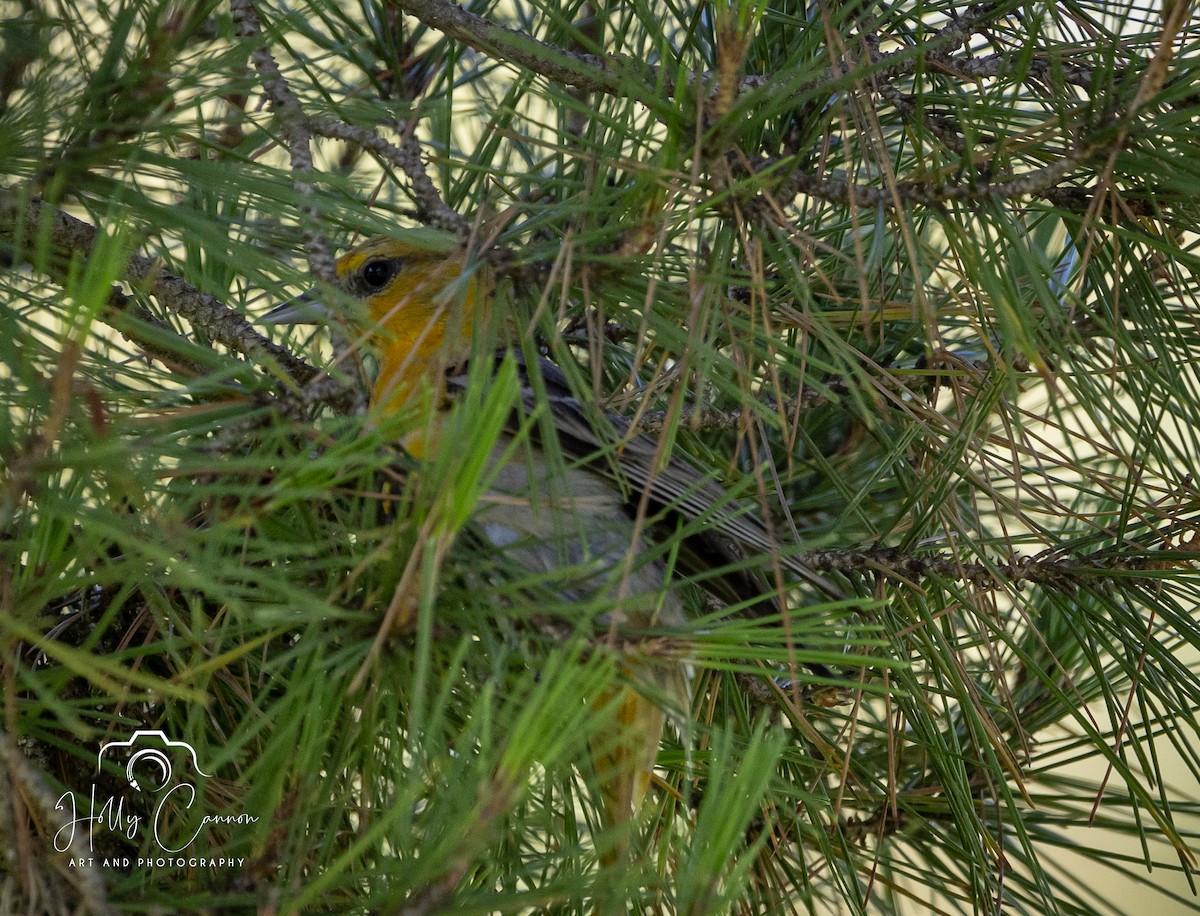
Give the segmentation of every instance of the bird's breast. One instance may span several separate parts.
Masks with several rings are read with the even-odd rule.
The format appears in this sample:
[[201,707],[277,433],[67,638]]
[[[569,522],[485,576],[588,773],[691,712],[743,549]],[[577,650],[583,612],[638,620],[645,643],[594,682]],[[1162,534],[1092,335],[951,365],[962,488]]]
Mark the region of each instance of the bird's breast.
[[512,441],[504,436],[492,453],[494,479],[479,503],[476,520],[485,538],[508,557],[544,578],[547,586],[568,600],[598,598],[635,626],[650,626],[658,622],[677,624],[683,617],[676,596],[667,591],[665,567],[630,515],[624,499],[607,480],[585,469],[552,461],[537,449],[523,444],[511,450]]

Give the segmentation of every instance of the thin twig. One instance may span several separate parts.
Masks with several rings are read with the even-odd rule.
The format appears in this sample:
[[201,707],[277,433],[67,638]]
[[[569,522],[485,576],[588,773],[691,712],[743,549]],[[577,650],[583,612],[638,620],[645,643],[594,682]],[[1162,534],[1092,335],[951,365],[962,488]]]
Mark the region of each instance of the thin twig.
[[[678,415],[678,425],[691,429],[709,431],[737,429],[748,412],[753,412],[753,408],[737,407],[727,409],[706,405],[682,408]],[[772,408],[773,412],[790,413],[800,409],[808,409],[830,400],[830,390],[810,387],[801,396],[780,401]],[[662,410],[643,415],[636,423],[637,432],[654,435],[661,432],[672,415],[670,411]]]
[[[56,855],[44,847],[38,859],[40,863],[52,865],[64,881],[72,885],[79,894],[83,912],[105,916],[118,912],[108,900],[102,872],[94,863],[96,859],[82,841],[83,831],[76,831],[64,819],[65,811],[56,802],[53,794],[40,773],[32,766],[7,732],[0,730],[0,782],[5,784],[4,796],[9,799],[7,814],[16,815],[27,805],[32,807],[32,821],[55,830],[54,837],[65,831],[70,840],[64,853]],[[29,819],[22,817],[20,822],[12,825],[16,831],[29,831]],[[18,870],[24,870],[30,863],[17,863]],[[76,863],[67,868],[64,859]]]
[[1048,589],[1069,593],[1095,585],[1097,575],[1114,573],[1160,575],[1165,568],[1193,566],[1198,562],[1194,551],[1153,550],[1142,549],[1116,553],[1108,550],[1080,556],[1063,556],[1050,551],[1034,556],[1018,556],[1005,560],[981,560],[973,562],[945,553],[914,554],[891,548],[812,551],[799,554],[794,559],[810,569],[844,574],[877,575],[912,582],[922,578],[937,578],[961,581],[982,588],[1017,585],[1026,582]]
[[867,187],[848,180],[843,172],[831,172],[821,175],[798,171],[792,173],[774,194],[778,199],[785,202],[802,193],[827,202],[869,208],[881,206],[891,210],[899,199],[902,203],[935,206],[951,202],[966,202],[1014,199],[1045,195],[1098,153],[1092,147],[1086,146],[1066,154],[1062,159],[1049,165],[998,181],[979,180],[962,183],[937,183],[930,181],[911,181],[897,182],[894,187]]
[[279,123],[290,158],[293,172],[293,184],[301,199],[299,206],[305,240],[304,245],[312,274],[319,280],[332,283],[336,275],[335,262],[329,243],[318,229],[320,222],[318,209],[313,202],[315,189],[309,178],[315,172],[310,145],[311,133],[303,110],[279,69],[277,63],[262,39],[262,28],[252,0],[231,0],[230,9],[240,35],[256,43],[250,57],[258,73],[264,93]]
[[[675,95],[675,73],[662,73],[663,68],[615,54],[601,56],[568,50],[538,40],[526,33],[503,27],[445,0],[397,0],[396,5],[419,20],[476,50],[516,64],[563,85],[636,99],[661,116],[677,114],[676,107],[667,104]],[[870,56],[870,75],[880,80],[913,73],[923,61],[933,59],[944,70],[973,80],[997,75],[1013,68],[1013,59],[999,54],[978,58],[953,53],[998,12],[994,3],[977,4],[913,47]],[[845,68],[835,65],[816,78],[798,83],[787,73],[746,74],[737,81],[735,98],[755,89],[799,95],[827,93],[853,75]],[[1090,70],[1070,64],[1034,59],[1024,70],[1029,77],[1046,80],[1057,74],[1065,81],[1089,90],[1092,81]],[[684,76],[683,84],[689,92],[728,92],[727,74],[708,71]]]
[[[166,308],[184,318],[217,342],[257,363],[276,363],[298,385],[303,386],[320,374],[318,369],[262,335],[241,315],[211,296],[200,292],[181,279],[162,270],[161,263],[145,256],[133,254],[120,274],[122,279],[145,290]],[[23,208],[17,196],[9,189],[0,189],[0,237],[38,239],[48,223],[48,239],[53,255],[47,267],[57,279],[64,279],[67,264],[76,256],[91,256],[98,234],[95,227],[60,210],[50,208],[39,198],[31,198]],[[120,306],[122,299],[110,299],[110,303]]]
[[406,175],[410,181],[413,195],[423,220],[429,224],[465,237],[470,228],[466,219],[446,204],[429,176],[420,157],[420,146],[411,135],[405,134],[399,145],[387,141],[370,129],[326,118],[316,118],[309,121],[313,133],[331,139],[354,143],[367,150]]
[[474,49],[517,64],[563,85],[637,99],[662,116],[675,112],[667,96],[656,88],[656,69],[642,62],[614,55],[601,56],[573,52],[539,41],[528,34],[497,25],[452,3],[439,0],[396,0],[396,6],[430,26]]

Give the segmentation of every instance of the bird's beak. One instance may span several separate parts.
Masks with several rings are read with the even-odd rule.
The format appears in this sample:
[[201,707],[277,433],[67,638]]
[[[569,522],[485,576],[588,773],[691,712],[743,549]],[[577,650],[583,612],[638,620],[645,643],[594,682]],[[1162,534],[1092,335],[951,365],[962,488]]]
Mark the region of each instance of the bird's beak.
[[259,319],[260,323],[278,325],[307,324],[320,324],[326,322],[332,315],[331,310],[317,298],[315,290],[310,290],[275,307]]

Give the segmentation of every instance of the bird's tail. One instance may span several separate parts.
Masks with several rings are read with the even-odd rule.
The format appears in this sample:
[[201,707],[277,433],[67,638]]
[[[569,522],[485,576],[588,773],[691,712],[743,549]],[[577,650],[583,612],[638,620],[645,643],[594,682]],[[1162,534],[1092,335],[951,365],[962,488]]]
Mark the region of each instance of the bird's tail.
[[605,827],[620,829],[613,844],[601,853],[601,861],[608,866],[627,856],[631,823],[640,810],[648,790],[663,732],[666,716],[662,709],[631,686],[622,684],[604,692],[597,702],[598,707],[613,710],[615,728],[592,738],[592,761],[603,800]]

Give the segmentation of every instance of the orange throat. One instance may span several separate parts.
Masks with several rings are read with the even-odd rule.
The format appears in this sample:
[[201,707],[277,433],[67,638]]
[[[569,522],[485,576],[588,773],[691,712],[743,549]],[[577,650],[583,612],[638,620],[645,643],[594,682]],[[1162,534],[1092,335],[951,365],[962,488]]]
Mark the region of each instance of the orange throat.
[[370,303],[379,370],[372,394],[372,408],[384,416],[411,412],[413,423],[402,443],[414,457],[425,457],[435,448],[444,410],[446,373],[472,355],[472,338],[478,325],[486,323],[487,295],[480,295],[479,282],[473,275],[463,278],[461,285],[452,282],[462,276],[463,262],[454,260],[433,265],[419,281],[394,296]]

